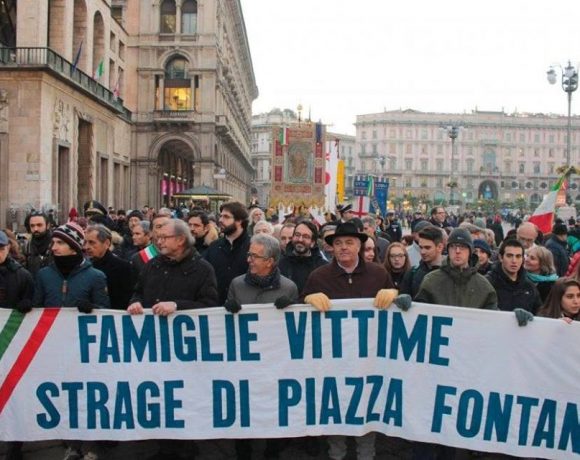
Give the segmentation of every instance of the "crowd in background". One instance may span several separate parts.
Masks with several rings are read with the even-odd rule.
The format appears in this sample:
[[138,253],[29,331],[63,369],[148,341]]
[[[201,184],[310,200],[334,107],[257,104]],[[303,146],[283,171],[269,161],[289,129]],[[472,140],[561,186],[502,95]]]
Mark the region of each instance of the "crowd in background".
[[[8,230],[0,231],[0,307],[17,309],[25,314],[33,308],[70,307],[87,314],[98,308],[113,308],[137,315],[149,309],[156,315],[169,315],[179,310],[222,306],[232,313],[240,312],[244,304],[273,303],[278,309],[305,302],[323,312],[331,308],[333,298],[373,298],[376,308],[389,308],[393,303],[404,311],[412,305],[412,300],[433,304],[512,311],[521,327],[538,315],[568,322],[580,320],[580,221],[555,221],[551,233],[543,235],[533,223],[517,221],[505,235],[501,215],[466,214],[451,217],[442,206],[433,208],[428,216],[422,213],[355,216],[351,206],[339,206],[335,213],[328,212],[322,225],[305,211],[284,216],[268,215],[259,205],[249,208],[238,202],[225,202],[215,214],[200,208],[144,208],[127,212],[107,208],[97,201],[86,202],[81,214],[71,208],[68,221],[58,226],[53,216],[34,211],[26,217],[26,233],[18,236]],[[197,441],[195,448],[200,457],[252,458],[252,441]],[[67,459],[98,459],[99,443],[68,442]],[[374,433],[356,439],[358,459],[374,458]],[[344,437],[328,436],[328,456],[333,459],[343,459],[347,451]],[[161,440],[157,458],[173,458],[185,448],[178,442]],[[264,457],[276,458],[284,447],[284,440],[268,440]],[[416,443],[417,458],[432,458],[440,447]],[[313,438],[304,441],[305,451],[316,453],[321,449],[320,440]],[[22,458],[20,443],[12,443],[8,460]],[[408,235],[403,222],[411,228]]]

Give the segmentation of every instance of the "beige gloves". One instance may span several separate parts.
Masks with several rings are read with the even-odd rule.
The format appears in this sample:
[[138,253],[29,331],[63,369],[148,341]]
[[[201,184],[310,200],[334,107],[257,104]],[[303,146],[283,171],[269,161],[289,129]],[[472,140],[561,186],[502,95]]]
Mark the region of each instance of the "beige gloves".
[[308,295],[304,299],[305,303],[311,304],[313,306],[318,310],[324,312],[329,310],[331,306],[330,299],[326,294],[322,293],[316,293]]
[[394,289],[382,289],[377,292],[374,301],[374,307],[381,309],[388,309],[398,294],[398,290]]

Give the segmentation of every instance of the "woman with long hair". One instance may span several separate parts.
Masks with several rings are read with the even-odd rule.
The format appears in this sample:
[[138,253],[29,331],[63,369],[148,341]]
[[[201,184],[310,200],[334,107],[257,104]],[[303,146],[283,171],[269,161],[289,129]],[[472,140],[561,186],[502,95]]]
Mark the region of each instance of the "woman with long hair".
[[561,318],[568,323],[575,321],[580,321],[580,281],[573,278],[561,278],[555,282],[551,289],[550,293],[543,306],[538,313],[538,316],[553,318]]
[[363,245],[362,249],[361,249],[363,257],[365,263],[372,263],[370,262],[378,263],[379,261],[378,252],[376,244],[376,240],[374,236],[370,236]]
[[404,276],[411,268],[409,259],[405,245],[398,242],[393,242],[388,247],[385,254],[384,267],[390,275],[396,288],[399,289],[400,284],[402,281]]
[[545,302],[552,286],[558,278],[555,267],[552,254],[549,250],[542,246],[534,246],[527,251],[525,256],[524,267],[527,272],[527,278],[535,284],[540,294],[542,301]]

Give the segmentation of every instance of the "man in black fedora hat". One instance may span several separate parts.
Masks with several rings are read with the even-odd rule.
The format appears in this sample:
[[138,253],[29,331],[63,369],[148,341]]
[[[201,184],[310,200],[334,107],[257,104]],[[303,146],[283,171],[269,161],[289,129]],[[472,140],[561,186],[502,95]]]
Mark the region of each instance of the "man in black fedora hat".
[[[332,246],[334,251],[334,256],[331,262],[314,270],[308,278],[302,293],[303,301],[312,305],[320,311],[328,311],[331,306],[331,299],[345,299],[374,297],[374,305],[378,308],[388,308],[398,294],[388,273],[382,265],[371,263],[367,264],[360,255],[361,247],[368,238],[367,234],[358,232],[356,226],[349,221],[338,225],[335,233],[325,237],[326,243]],[[374,458],[375,452],[375,433],[369,433],[356,439],[358,458]],[[346,436],[329,436],[329,458],[343,458],[346,454]]]

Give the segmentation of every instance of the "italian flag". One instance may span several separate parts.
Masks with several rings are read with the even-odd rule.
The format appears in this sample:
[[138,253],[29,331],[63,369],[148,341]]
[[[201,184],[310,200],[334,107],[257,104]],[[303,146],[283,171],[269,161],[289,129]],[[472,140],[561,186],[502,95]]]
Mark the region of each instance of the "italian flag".
[[98,80],[103,76],[104,72],[104,61],[101,59],[95,71],[93,79]]
[[564,186],[566,174],[563,174],[554,186],[551,188],[549,193],[545,195],[542,201],[531,217],[529,218],[529,222],[534,223],[542,233],[547,233],[551,232],[554,218],[556,201],[558,193]]
[[281,146],[287,145],[288,141],[288,128],[280,128],[279,133],[279,142]]
[[152,244],[151,244],[139,252],[139,254],[141,258],[145,264],[147,263],[158,255],[158,251],[154,245]]

